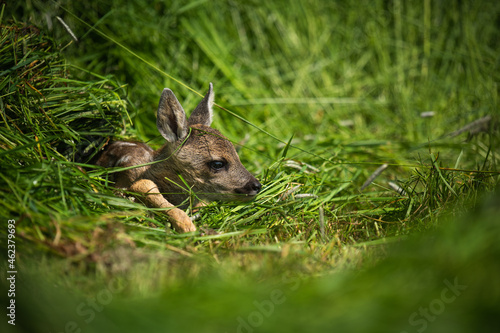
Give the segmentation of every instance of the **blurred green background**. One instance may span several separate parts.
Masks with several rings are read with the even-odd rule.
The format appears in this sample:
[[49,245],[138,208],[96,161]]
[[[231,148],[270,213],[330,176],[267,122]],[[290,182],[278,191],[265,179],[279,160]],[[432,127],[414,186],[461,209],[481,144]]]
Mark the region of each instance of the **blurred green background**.
[[[178,1],[111,0],[107,1],[23,1],[3,3],[0,94],[3,119],[1,131],[1,217],[17,219],[17,326],[1,321],[2,332],[135,332],[139,330],[177,332],[478,332],[497,332],[500,307],[500,224],[498,102],[500,21],[500,1]],[[177,235],[164,228],[165,219],[114,195],[101,170],[83,172],[52,148],[56,141],[77,142],[88,130],[81,116],[96,108],[107,116],[113,136],[144,141],[157,148],[162,142],[155,125],[155,114],[161,89],[170,87],[188,112],[195,107],[213,81],[216,97],[214,126],[238,145],[242,163],[264,183],[263,193],[247,206],[213,204],[201,210],[198,224],[219,230],[219,236]],[[389,164],[386,171],[362,191],[361,186],[381,164]],[[36,76],[29,66],[43,63],[43,76]],[[21,38],[31,30],[21,25],[36,26],[40,32]],[[391,189],[388,181],[403,187],[405,195]],[[1,268],[0,276],[6,287],[7,269]],[[1,231],[2,246],[7,242],[6,227]],[[39,42],[38,49],[29,49],[33,38]],[[54,130],[43,113],[53,116]],[[7,294],[2,290],[2,304],[8,304]],[[434,116],[421,116],[431,110]]]

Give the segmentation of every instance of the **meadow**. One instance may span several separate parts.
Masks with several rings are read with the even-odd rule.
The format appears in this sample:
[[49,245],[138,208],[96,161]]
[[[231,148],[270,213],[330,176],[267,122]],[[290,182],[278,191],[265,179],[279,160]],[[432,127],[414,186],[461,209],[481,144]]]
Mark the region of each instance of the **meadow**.
[[[3,332],[134,332],[141,331],[208,332],[497,332],[500,307],[500,170],[498,92],[500,53],[500,3],[493,1],[177,1],[113,0],[109,1],[31,1],[2,4],[0,19],[0,217],[2,305],[9,306],[15,299],[15,326],[5,314],[0,324]],[[263,189],[254,201],[244,204],[215,202],[196,211],[196,223],[203,231],[184,234],[173,232],[163,214],[117,195],[108,177],[111,172],[85,163],[109,137],[147,142],[156,149],[164,143],[157,131],[155,113],[162,88],[171,88],[189,113],[208,89],[209,81],[214,84],[216,106],[213,125],[234,143],[244,166],[261,181]],[[9,251],[15,243],[15,257]]]

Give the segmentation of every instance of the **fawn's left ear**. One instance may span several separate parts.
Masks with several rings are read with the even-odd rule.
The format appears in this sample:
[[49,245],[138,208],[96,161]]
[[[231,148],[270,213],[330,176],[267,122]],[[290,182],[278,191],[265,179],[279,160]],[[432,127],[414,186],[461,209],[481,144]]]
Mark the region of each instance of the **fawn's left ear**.
[[210,82],[208,92],[189,117],[188,121],[188,125],[192,125],[199,124],[209,126],[211,125],[212,121],[213,112],[212,107],[214,103],[214,99],[213,86]]
[[173,92],[169,89],[165,88],[162,93],[159,104],[157,114],[157,127],[161,135],[168,141],[172,143],[176,142],[178,140],[185,138],[188,132],[187,121],[185,112]]

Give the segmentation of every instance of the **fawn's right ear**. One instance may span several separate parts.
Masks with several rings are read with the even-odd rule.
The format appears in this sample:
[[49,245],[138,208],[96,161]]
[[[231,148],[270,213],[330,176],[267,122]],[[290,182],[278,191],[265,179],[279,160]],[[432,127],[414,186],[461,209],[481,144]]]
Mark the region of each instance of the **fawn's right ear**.
[[168,141],[172,143],[184,138],[187,134],[188,130],[185,112],[173,92],[169,89],[165,88],[162,93],[159,103],[157,114],[157,127],[161,135]]
[[209,83],[209,89],[207,93],[203,99],[191,114],[188,120],[188,125],[193,125],[200,124],[204,125],[209,126],[211,125],[213,116],[213,112],[212,108],[214,103],[214,98],[213,87],[212,83]]

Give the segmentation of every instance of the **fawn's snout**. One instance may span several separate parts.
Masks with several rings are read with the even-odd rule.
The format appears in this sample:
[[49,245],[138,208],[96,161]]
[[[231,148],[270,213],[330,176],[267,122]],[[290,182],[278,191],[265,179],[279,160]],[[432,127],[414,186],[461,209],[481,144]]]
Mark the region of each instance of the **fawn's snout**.
[[243,196],[241,197],[243,198],[239,199],[244,201],[253,199],[260,191],[262,187],[261,183],[254,177],[251,177],[254,179],[250,179],[243,187],[235,189],[235,193],[241,195]]

